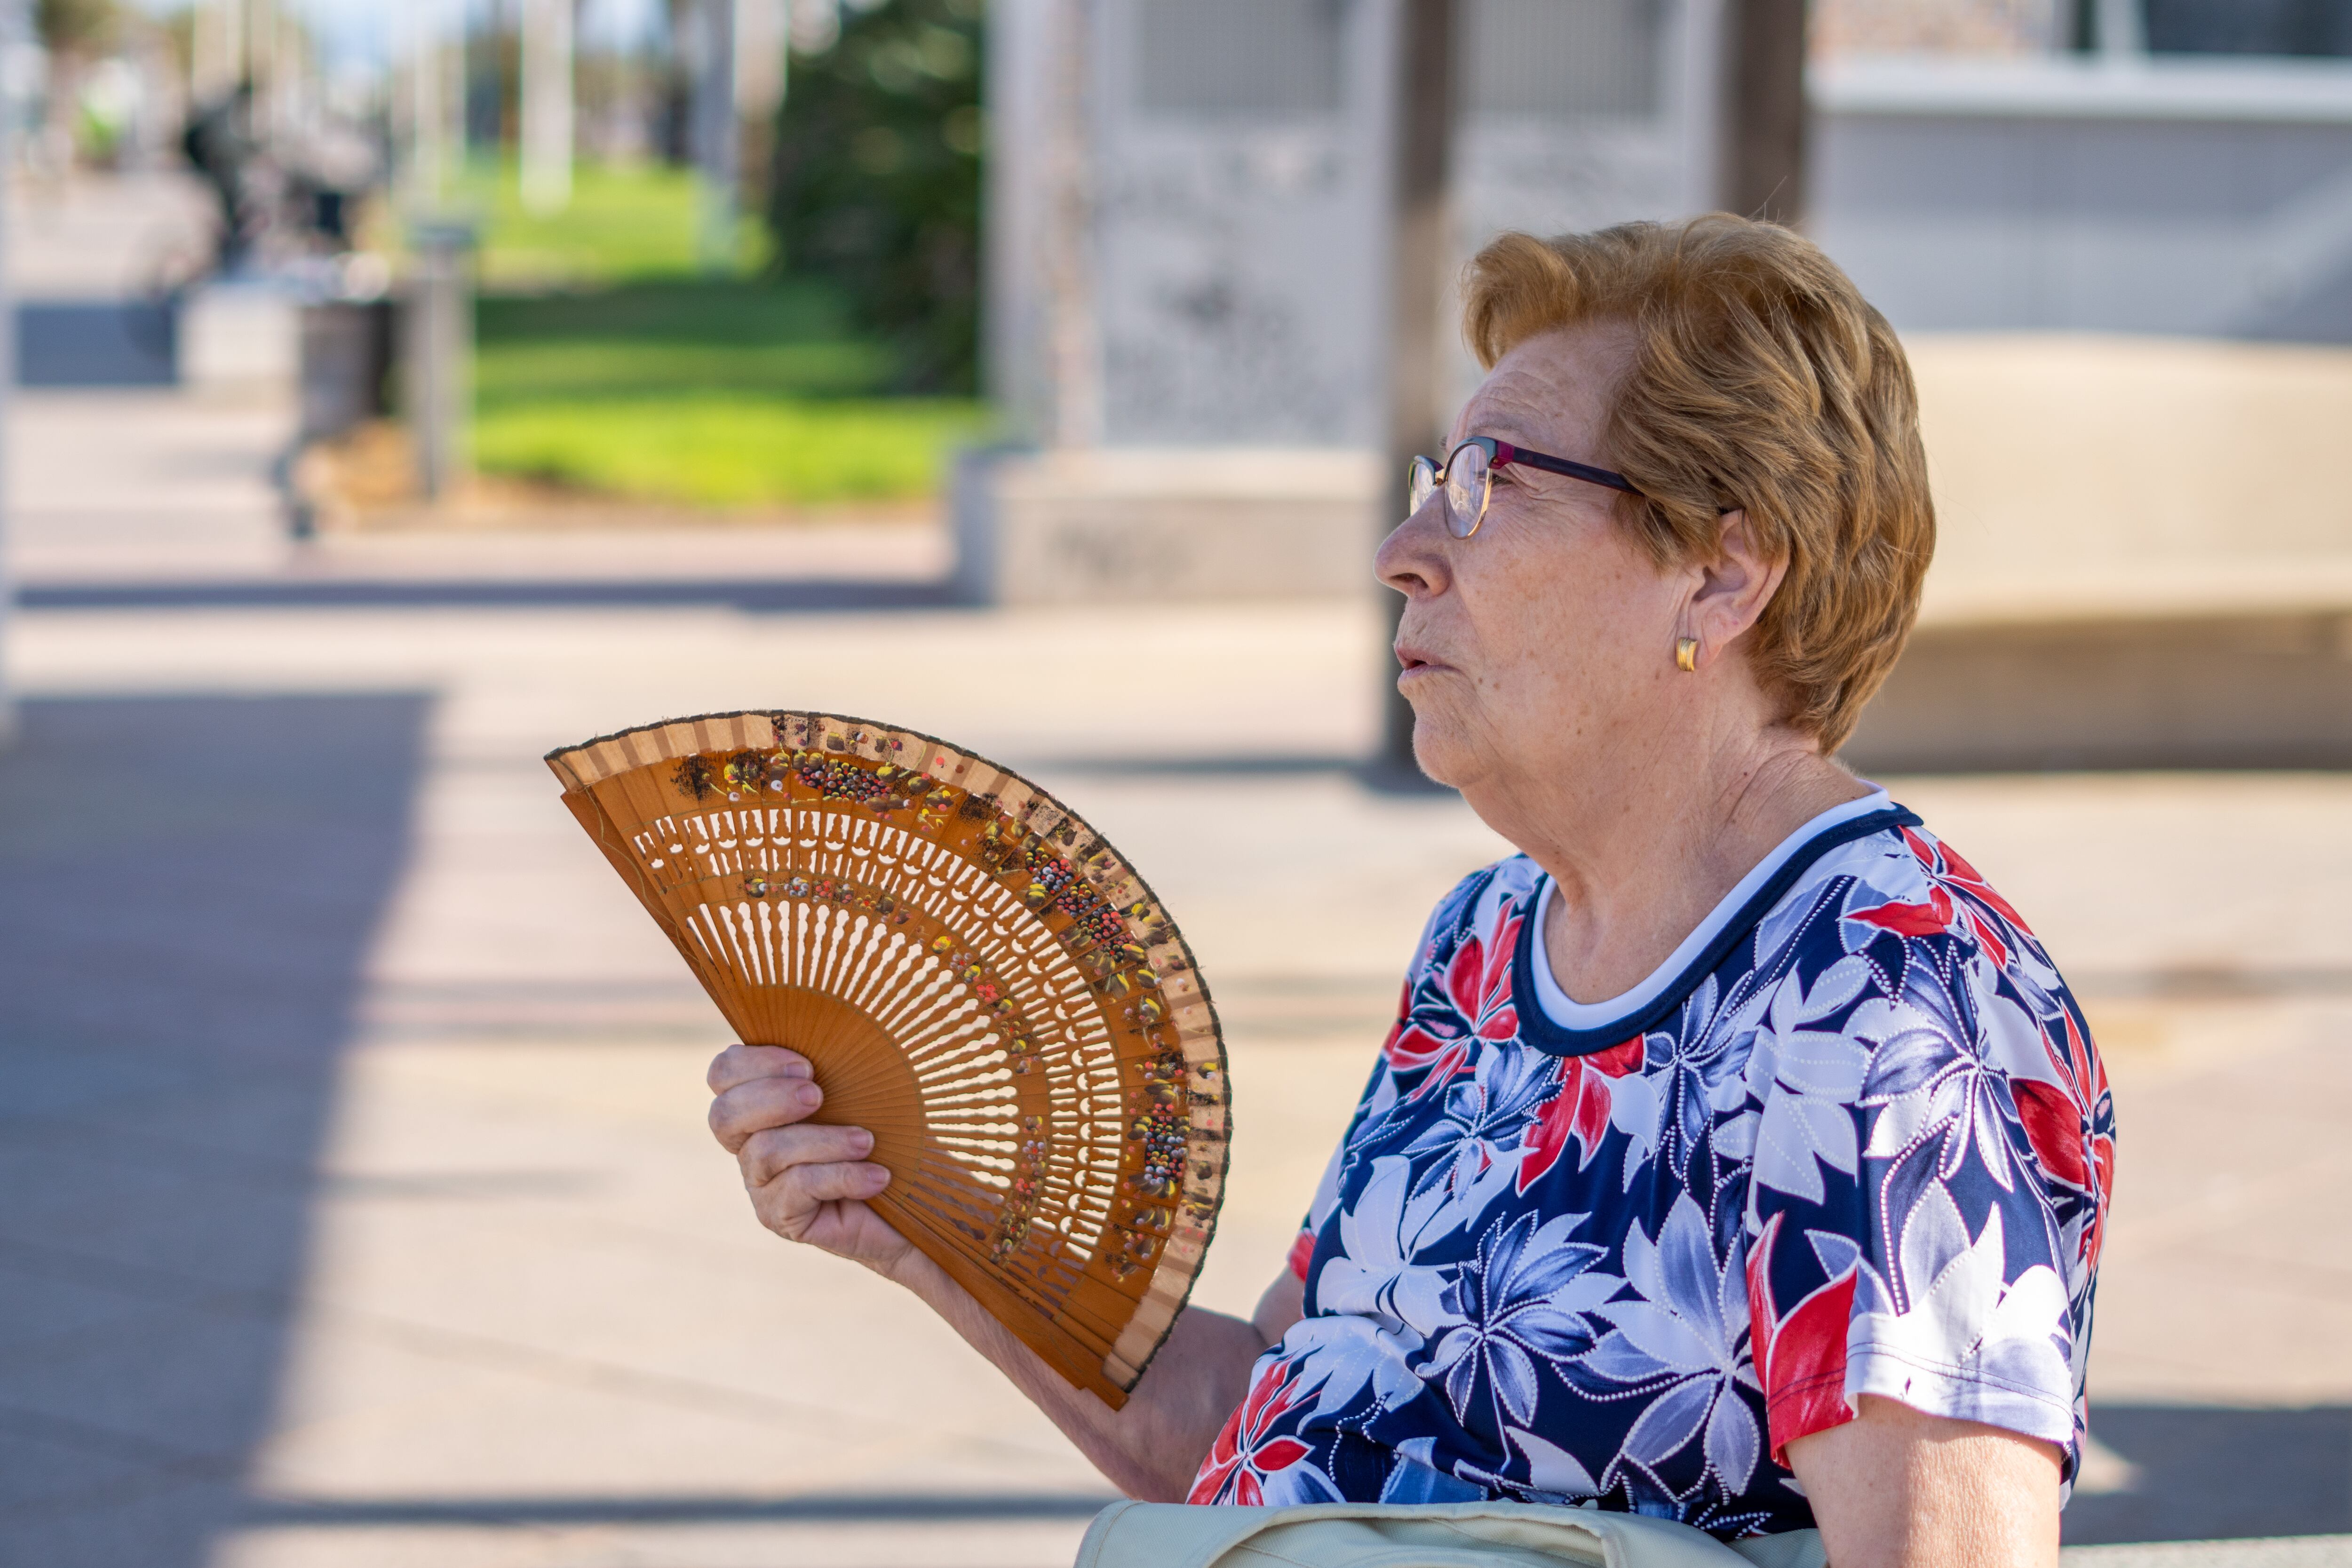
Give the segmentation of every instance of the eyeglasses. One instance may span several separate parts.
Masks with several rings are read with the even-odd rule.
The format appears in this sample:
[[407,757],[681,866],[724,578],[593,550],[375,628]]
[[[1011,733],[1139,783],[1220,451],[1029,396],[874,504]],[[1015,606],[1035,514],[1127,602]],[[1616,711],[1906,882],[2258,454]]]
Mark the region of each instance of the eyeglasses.
[[1642,493],[1632,482],[1614,471],[1520,448],[1490,437],[1474,437],[1455,447],[1442,468],[1424,457],[1414,457],[1409,468],[1408,515],[1418,512],[1443,483],[1445,493],[1444,521],[1450,535],[1465,541],[1478,531],[1490,497],[1493,471],[1517,463],[1635,495]]

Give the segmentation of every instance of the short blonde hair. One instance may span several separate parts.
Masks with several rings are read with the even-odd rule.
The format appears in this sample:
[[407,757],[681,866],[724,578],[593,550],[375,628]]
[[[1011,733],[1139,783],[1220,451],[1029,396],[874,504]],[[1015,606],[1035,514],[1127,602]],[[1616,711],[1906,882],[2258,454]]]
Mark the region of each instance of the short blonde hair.
[[1630,323],[1637,344],[1596,454],[1561,454],[1612,466],[1643,492],[1619,498],[1621,514],[1663,566],[1715,557],[1722,510],[1743,508],[1765,551],[1788,562],[1785,577],[1754,629],[1758,676],[1788,698],[1787,719],[1834,752],[1896,660],[1914,622],[1936,532],[1915,390],[1906,359],[1890,326],[1818,247],[1787,227],[1715,213],[1675,224],[1639,223],[1545,239],[1513,232],[1492,241],[1467,267],[1465,335],[1486,367],[1535,334],[1600,320]]

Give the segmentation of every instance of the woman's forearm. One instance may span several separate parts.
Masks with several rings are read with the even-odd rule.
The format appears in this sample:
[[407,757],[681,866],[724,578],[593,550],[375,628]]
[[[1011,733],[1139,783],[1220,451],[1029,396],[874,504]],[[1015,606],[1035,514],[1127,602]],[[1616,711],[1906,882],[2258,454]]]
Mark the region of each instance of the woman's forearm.
[[1038,1406],[1121,1492],[1144,1500],[1181,1501],[1221,1426],[1244,1395],[1252,1363],[1268,1342],[1253,1322],[1197,1308],[1185,1309],[1124,1406],[1115,1411],[1095,1394],[1076,1389],[993,1317],[929,1258],[911,1248],[893,1277],[916,1293]]

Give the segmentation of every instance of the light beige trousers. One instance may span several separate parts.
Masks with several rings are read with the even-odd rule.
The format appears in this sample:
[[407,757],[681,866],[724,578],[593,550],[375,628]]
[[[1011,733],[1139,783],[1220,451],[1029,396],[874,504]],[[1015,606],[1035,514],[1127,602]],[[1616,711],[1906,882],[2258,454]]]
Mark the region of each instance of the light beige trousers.
[[1108,1507],[1092,1521],[1074,1568],[1561,1568],[1562,1563],[1607,1568],[1827,1568],[1819,1534],[1810,1530],[1727,1545],[1687,1525],[1637,1515],[1502,1501],[1432,1505],[1327,1504],[1280,1508],[1209,1507],[1125,1501]]

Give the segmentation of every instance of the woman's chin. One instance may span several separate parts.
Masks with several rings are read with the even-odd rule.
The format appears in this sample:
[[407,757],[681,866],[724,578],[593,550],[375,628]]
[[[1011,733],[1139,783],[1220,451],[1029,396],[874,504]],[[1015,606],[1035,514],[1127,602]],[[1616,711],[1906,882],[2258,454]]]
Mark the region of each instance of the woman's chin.
[[1415,764],[1426,777],[1437,784],[1457,788],[1467,771],[1464,765],[1467,756],[1457,731],[1442,721],[1424,716],[1417,711],[1412,737],[1412,749]]

